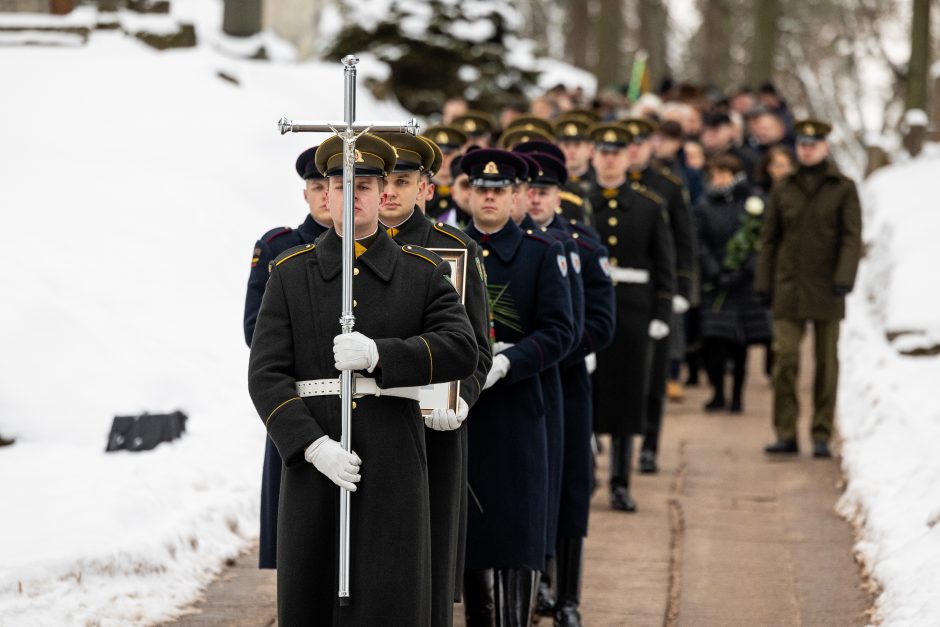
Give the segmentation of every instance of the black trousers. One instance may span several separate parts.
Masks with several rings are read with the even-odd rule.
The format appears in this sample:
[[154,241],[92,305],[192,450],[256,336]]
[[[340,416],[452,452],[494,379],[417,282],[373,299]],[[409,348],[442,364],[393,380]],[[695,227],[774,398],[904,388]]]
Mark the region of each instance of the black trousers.
[[724,401],[725,397],[725,381],[729,360],[732,364],[732,377],[733,381],[732,394],[733,402],[740,403],[741,401],[746,370],[747,345],[721,339],[706,338],[703,345],[706,368],[714,393],[715,400]]

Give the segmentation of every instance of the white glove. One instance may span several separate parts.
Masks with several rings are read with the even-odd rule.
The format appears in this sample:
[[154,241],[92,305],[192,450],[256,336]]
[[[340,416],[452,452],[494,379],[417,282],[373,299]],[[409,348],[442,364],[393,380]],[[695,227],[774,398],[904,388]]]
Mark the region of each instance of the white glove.
[[687,299],[680,295],[673,296],[673,313],[680,315],[685,313],[690,309],[690,304]]
[[591,374],[595,371],[597,366],[596,353],[591,353],[585,357],[585,362],[588,374]]
[[450,409],[434,409],[430,416],[425,417],[425,423],[427,427],[436,431],[450,431],[458,429],[467,417],[469,408],[463,398],[458,397],[457,413]]
[[515,345],[514,343],[497,341],[492,346],[492,354],[495,355],[500,353]]
[[378,363],[379,359],[376,343],[371,339],[358,332],[354,332],[346,334],[340,334],[334,337],[334,345],[333,350],[336,370],[366,370],[371,373]]
[[668,336],[670,331],[668,324],[658,319],[654,319],[650,322],[649,329],[649,336],[655,340],[659,340]]
[[306,448],[304,458],[324,475],[341,488],[354,492],[357,488],[355,484],[360,481],[360,471],[361,460],[355,452],[347,453],[340,443],[327,436],[323,436]]
[[483,387],[484,390],[491,387],[507,374],[510,368],[510,363],[508,358],[505,355],[499,354],[494,357],[486,381]]

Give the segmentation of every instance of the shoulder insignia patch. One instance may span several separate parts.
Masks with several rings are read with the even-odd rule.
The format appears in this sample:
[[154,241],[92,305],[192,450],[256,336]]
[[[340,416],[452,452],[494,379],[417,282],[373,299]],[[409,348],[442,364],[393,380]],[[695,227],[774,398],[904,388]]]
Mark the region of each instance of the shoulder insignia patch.
[[260,260],[260,256],[262,251],[260,247],[256,246],[254,249],[251,261],[251,268],[255,268],[258,264]]
[[580,257],[578,253],[574,251],[569,253],[571,262],[571,266],[576,274],[581,274],[581,262]]
[[406,245],[401,247],[401,250],[405,253],[421,258],[435,266],[435,267],[445,261],[439,255],[425,248],[414,245]]
[[559,192],[559,196],[562,201],[568,202],[577,206],[582,206],[584,202],[583,198],[569,191],[563,190]]
[[485,270],[478,256],[474,256],[474,261],[479,275],[485,286],[487,282],[487,278]]
[[293,229],[289,227],[282,227],[268,232],[263,238],[265,243],[269,243],[278,237],[286,234],[292,232]]
[[546,237],[536,233],[531,229],[527,229],[525,232],[525,236],[529,238],[537,241],[543,244],[548,245],[552,244],[552,241]]
[[443,222],[438,221],[434,223],[433,228],[437,231],[449,236],[459,241],[463,247],[467,246],[472,239],[467,234],[453,226]]
[[312,251],[315,249],[315,244],[306,244],[299,246],[293,247],[283,252],[272,262],[275,266],[279,266],[286,261],[293,258]]
[[568,270],[567,257],[564,255],[557,255],[557,262],[562,276],[567,278]]
[[605,256],[599,259],[599,264],[605,276],[610,277],[611,275],[611,268],[609,258]]
[[668,168],[662,167],[659,171],[660,174],[675,185],[684,186],[682,179],[675,174]]

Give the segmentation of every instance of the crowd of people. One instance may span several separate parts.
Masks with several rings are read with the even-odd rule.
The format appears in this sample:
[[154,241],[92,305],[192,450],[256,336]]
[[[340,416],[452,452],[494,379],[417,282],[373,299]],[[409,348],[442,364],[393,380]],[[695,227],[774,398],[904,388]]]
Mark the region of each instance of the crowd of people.
[[[363,134],[355,148],[354,333],[339,333],[342,236],[342,143],[335,137],[300,154],[294,166],[303,183],[308,215],[298,228],[274,228],[255,243],[245,309],[245,338],[251,348],[249,391],[268,432],[263,476],[260,566],[278,569],[278,615],[282,625],[451,625],[454,601],[463,601],[467,625],[527,626],[540,615],[563,627],[580,625],[582,553],[593,490],[605,483],[612,509],[636,512],[630,489],[632,470],[656,474],[665,400],[683,398],[682,375],[695,384],[703,368],[714,391],[705,410],[742,413],[748,346],[763,345],[775,388],[773,455],[797,453],[795,384],[802,330],[811,322],[816,336],[817,382],[812,433],[815,457],[828,457],[837,375],[837,332],[860,253],[860,219],[854,186],[829,159],[826,122],[795,119],[772,84],[722,97],[683,85],[666,85],[661,95],[646,94],[632,104],[607,94],[588,102],[581,92],[556,88],[525,106],[487,112],[457,98],[444,103],[439,121],[417,135]],[[342,606],[336,598],[337,488],[353,492],[351,603]],[[338,372],[357,371],[352,452],[341,447]],[[419,387],[459,381],[459,394],[445,407],[419,407]],[[610,476],[597,477],[594,456],[597,433],[609,435]],[[444,254],[456,253],[466,269],[452,273]]]

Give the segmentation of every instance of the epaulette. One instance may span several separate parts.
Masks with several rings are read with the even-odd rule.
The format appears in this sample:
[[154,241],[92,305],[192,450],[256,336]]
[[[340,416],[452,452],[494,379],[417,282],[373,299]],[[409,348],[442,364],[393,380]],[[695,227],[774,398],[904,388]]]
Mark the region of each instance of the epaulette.
[[681,178],[674,174],[668,167],[662,167],[659,169],[659,173],[668,180],[674,184],[680,186],[684,186],[684,183]]
[[275,266],[279,266],[287,260],[312,251],[316,248],[315,244],[304,244],[287,249],[275,258],[272,263]]
[[459,241],[464,248],[468,246],[471,239],[466,233],[444,222],[437,221],[433,224],[433,228],[437,231],[449,236]]
[[423,259],[435,266],[436,266],[444,262],[443,258],[436,253],[425,248],[415,245],[405,245],[400,248],[403,252]]
[[293,231],[293,229],[285,226],[276,228],[269,231],[262,236],[262,240],[266,243],[269,243],[278,237],[284,235]]
[[540,242],[546,245],[551,245],[553,242],[540,234],[531,229],[527,229],[525,232],[525,236]]
[[563,191],[565,190],[559,192],[559,196],[561,200],[566,201],[580,207],[584,204],[583,198],[569,191]]
[[642,195],[656,203],[661,205],[665,202],[662,197],[650,190],[644,185],[635,185],[632,189]]

